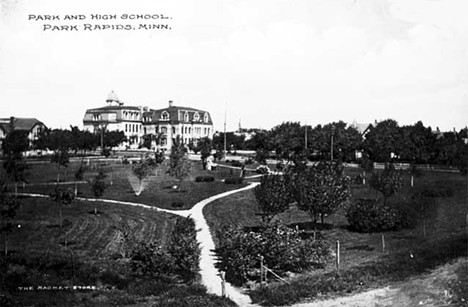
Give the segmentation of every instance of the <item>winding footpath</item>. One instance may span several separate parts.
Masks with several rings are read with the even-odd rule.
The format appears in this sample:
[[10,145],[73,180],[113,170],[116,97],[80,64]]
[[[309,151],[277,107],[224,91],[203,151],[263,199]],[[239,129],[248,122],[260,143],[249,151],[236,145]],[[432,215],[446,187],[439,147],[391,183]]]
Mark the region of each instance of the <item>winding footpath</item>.
[[[93,202],[101,202],[140,207],[150,210],[160,211],[184,217],[190,216],[194,219],[197,230],[197,240],[200,244],[201,249],[200,272],[202,283],[206,286],[208,293],[215,294],[221,296],[222,294],[221,278],[218,271],[214,265],[216,261],[213,251],[215,247],[207,222],[203,214],[203,208],[208,204],[218,199],[240,192],[254,188],[259,183],[251,183],[247,186],[239,189],[226,192],[210,197],[197,203],[189,210],[174,210],[164,209],[139,203],[121,201],[105,199],[86,198],[76,197],[77,200]],[[225,287],[226,296],[240,306],[258,306],[251,303],[250,297],[244,294],[238,289],[226,282]],[[22,193],[17,193],[20,195],[34,197],[48,198],[49,196],[40,194]]]

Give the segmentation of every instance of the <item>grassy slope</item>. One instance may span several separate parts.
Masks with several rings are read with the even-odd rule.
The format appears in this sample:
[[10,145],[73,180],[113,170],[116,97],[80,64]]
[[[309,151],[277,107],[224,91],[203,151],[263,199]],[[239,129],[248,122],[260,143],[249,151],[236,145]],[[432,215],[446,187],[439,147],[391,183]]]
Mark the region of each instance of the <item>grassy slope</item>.
[[[15,222],[22,226],[13,231],[10,237],[10,250],[19,253],[42,253],[46,251],[52,254],[64,254],[64,247],[60,244],[64,239],[64,233],[67,233],[70,248],[74,251],[80,260],[86,262],[95,262],[110,257],[116,252],[113,240],[118,225],[122,219],[129,224],[132,229],[136,240],[143,240],[148,241],[157,240],[164,242],[167,233],[171,231],[175,215],[146,210],[142,208],[112,204],[98,203],[99,214],[94,216],[94,203],[75,201],[69,206],[63,206],[63,213],[64,227],[62,233],[58,227],[59,219],[59,210],[58,205],[49,199],[35,198],[21,198],[22,207],[18,210]],[[2,235],[1,243],[3,248],[4,239]]]

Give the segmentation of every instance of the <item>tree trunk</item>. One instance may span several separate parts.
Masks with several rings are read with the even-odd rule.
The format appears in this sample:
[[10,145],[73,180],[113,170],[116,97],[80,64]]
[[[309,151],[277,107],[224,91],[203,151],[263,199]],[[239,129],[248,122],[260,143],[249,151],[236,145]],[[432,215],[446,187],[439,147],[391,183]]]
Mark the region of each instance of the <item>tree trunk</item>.
[[415,176],[411,175],[411,187],[414,187],[414,177]]
[[60,230],[62,230],[62,207],[60,203],[59,208],[59,222]]
[[9,255],[8,254],[8,238],[9,236],[7,232],[5,240],[5,256]]

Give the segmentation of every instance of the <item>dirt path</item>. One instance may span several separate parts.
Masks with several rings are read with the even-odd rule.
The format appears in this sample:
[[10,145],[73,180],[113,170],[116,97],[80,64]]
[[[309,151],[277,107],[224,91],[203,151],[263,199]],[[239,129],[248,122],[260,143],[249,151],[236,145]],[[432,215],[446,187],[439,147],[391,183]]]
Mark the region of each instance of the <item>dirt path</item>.
[[456,270],[461,266],[468,266],[468,258],[461,258],[456,261],[439,267],[429,273],[414,277],[406,281],[398,283],[394,285],[383,288],[360,293],[349,296],[307,303],[294,304],[291,307],[356,307],[388,307],[395,306],[400,307],[413,306],[436,307],[449,306],[453,295],[447,287],[448,282],[457,278]]

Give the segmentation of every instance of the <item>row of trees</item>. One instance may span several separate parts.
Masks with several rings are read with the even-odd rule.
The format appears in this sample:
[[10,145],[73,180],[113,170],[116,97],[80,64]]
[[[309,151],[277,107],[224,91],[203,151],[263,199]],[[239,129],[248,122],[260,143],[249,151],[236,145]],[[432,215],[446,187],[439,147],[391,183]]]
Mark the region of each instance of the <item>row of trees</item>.
[[121,131],[108,131],[104,129],[95,133],[89,132],[91,131],[81,130],[75,126],[71,126],[70,130],[66,129],[46,129],[42,131],[37,140],[33,142],[32,149],[43,150],[49,150],[54,151],[54,153],[73,151],[77,154],[80,150],[84,155],[88,151],[94,151],[100,146],[102,150],[119,146],[121,144],[127,140],[125,134]]
[[[375,162],[386,162],[393,161],[423,164],[427,163],[457,166],[466,162],[468,151],[466,141],[468,137],[466,128],[459,131],[443,132],[427,127],[420,121],[413,125],[399,126],[395,120],[387,119],[372,125],[364,136],[353,126],[341,121],[314,127],[302,125],[298,122],[285,122],[269,130],[257,131],[250,139],[246,140],[244,135],[231,132],[226,133],[226,144],[228,149],[241,150],[241,149],[254,150],[260,153],[274,151],[277,158],[285,159],[290,161],[307,159],[316,160],[327,160],[336,159],[348,162],[356,160],[356,151],[360,151],[371,160]],[[224,149],[224,133],[220,133],[213,138],[213,148],[220,150]]]

